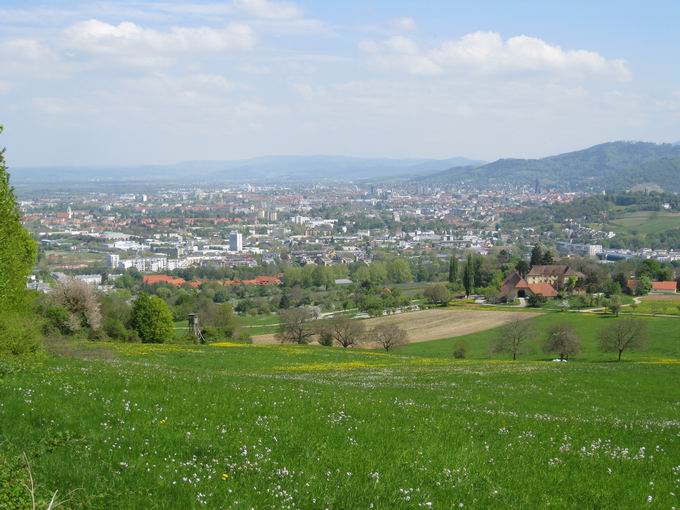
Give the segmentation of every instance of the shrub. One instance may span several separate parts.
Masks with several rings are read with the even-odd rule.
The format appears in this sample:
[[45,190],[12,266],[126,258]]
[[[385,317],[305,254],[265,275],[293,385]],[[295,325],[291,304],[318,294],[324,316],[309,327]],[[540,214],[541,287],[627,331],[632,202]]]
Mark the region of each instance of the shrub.
[[63,308],[70,316],[69,322],[71,331],[76,331],[81,327],[88,328],[93,331],[100,330],[102,320],[100,306],[95,289],[90,285],[82,281],[71,279],[58,284],[50,295],[50,297],[55,306]]
[[334,340],[333,336],[331,332],[325,329],[323,329],[319,334],[319,339],[318,341],[320,345],[325,346],[332,346],[334,341]]
[[42,347],[42,338],[39,321],[37,321],[35,316],[29,315],[23,315],[16,313],[6,313],[0,315],[0,357],[6,361],[11,362],[13,358],[34,356],[40,352]]
[[427,287],[424,292],[424,295],[428,302],[432,304],[440,304],[444,305],[447,304],[451,297],[450,293],[448,289],[444,284],[438,284]]
[[534,307],[537,308],[541,307],[547,303],[547,299],[544,297],[545,296],[532,294],[527,300],[527,302],[530,307]]
[[455,348],[454,349],[453,355],[455,359],[464,359],[466,356],[466,348],[465,344],[461,342],[461,343],[456,344]]
[[121,321],[113,318],[107,318],[104,323],[104,330],[107,336],[115,340],[124,341],[128,338],[129,334],[127,328],[123,325]]
[[69,313],[64,308],[57,306],[49,306],[42,312],[46,320],[44,331],[46,335],[51,335],[55,334],[68,335],[74,332],[72,328],[73,325]]

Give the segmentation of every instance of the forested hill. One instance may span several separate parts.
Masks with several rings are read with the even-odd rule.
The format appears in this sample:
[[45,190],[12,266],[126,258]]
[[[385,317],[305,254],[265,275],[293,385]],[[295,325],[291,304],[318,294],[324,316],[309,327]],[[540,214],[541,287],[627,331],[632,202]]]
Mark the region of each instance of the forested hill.
[[642,142],[610,142],[591,147],[587,149],[539,159],[503,159],[477,167],[466,167],[454,168],[422,177],[419,181],[443,184],[461,182],[486,187],[497,185],[527,185],[532,186],[537,178],[542,187],[556,187],[569,190],[620,191],[638,187],[661,188],[666,191],[680,192],[680,146],[672,144],[658,144]]

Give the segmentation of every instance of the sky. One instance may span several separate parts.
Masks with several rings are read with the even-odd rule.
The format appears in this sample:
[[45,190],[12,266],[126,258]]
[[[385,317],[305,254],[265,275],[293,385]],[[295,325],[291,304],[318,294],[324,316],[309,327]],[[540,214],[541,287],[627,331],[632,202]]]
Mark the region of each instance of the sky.
[[0,123],[6,127],[0,139],[10,165],[21,166],[162,164],[194,160],[221,160],[285,154],[327,154],[368,157],[465,157],[488,160],[504,157],[541,157],[615,140],[680,141],[680,30],[680,1],[539,0],[411,1],[399,0],[285,1],[265,0],[189,1],[72,1],[0,0]]

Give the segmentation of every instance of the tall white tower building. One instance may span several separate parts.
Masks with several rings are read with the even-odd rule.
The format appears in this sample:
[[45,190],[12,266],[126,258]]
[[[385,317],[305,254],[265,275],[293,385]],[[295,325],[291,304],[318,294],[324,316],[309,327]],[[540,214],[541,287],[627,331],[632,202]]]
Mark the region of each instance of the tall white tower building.
[[239,252],[243,250],[243,238],[241,232],[232,231],[229,236],[229,247],[230,251]]

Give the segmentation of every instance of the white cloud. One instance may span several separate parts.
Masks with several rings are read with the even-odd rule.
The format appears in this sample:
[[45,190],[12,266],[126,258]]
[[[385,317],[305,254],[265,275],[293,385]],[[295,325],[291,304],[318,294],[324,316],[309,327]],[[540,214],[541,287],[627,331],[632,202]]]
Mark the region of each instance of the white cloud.
[[404,36],[393,36],[381,42],[365,41],[360,44],[360,49],[372,56],[373,60],[381,66],[389,69],[393,69],[417,75],[434,75],[443,73],[443,68],[430,57],[424,53],[414,41]]
[[410,17],[402,17],[397,19],[393,20],[392,25],[397,29],[409,32],[416,30],[417,25],[414,19]]
[[73,100],[57,97],[37,97],[32,99],[32,105],[35,110],[43,114],[63,116],[70,116],[76,114],[90,114],[97,113],[98,109],[79,100]]
[[235,9],[251,16],[259,18],[275,20],[289,20],[298,18],[302,15],[302,11],[297,5],[290,3],[278,2],[274,2],[270,0],[234,0],[232,4]]
[[496,74],[526,72],[544,72],[568,74],[577,76],[596,75],[610,76],[624,80],[630,78],[631,74],[624,60],[607,59],[595,52],[584,50],[564,50],[558,46],[550,44],[540,39],[523,35],[512,37],[504,41],[497,32],[475,32],[466,35],[459,39],[446,41],[436,47],[423,50],[412,40],[403,36],[395,36],[380,42],[365,42],[360,45],[361,49],[372,56],[377,63],[385,67],[414,74],[441,74],[449,70],[466,70],[486,74]]
[[164,31],[143,27],[131,22],[124,22],[115,25],[92,19],[71,26],[64,31],[65,43],[68,47],[85,52],[101,54],[134,54],[139,51],[162,53],[201,51],[241,50],[252,48],[257,40],[255,33],[248,25],[237,23],[229,24],[222,28],[200,27],[172,27]]
[[5,53],[15,58],[31,60],[35,61],[54,57],[52,50],[37,40],[29,38],[15,38],[2,43],[0,49]]
[[9,92],[14,88],[12,84],[9,82],[0,80],[0,94],[3,94]]

